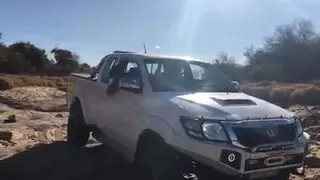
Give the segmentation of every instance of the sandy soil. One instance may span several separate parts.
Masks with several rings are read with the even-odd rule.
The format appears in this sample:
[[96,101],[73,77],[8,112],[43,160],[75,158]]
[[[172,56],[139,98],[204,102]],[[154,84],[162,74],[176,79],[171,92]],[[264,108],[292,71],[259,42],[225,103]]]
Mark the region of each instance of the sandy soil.
[[[134,172],[134,168],[116,153],[106,146],[100,144],[91,139],[86,148],[78,149],[72,148],[66,145],[65,141],[66,135],[66,126],[68,114],[66,108],[64,97],[65,93],[54,88],[34,87],[29,87],[25,88],[15,88],[11,90],[4,91],[0,91],[0,175],[0,179],[7,180],[12,180],[29,179],[36,180],[51,179],[58,180],[105,179],[132,179]],[[306,129],[312,136],[313,140],[310,146],[310,151],[307,162],[308,167],[306,177],[301,177],[292,174],[291,179],[297,180],[299,179],[320,180],[320,130],[319,126],[320,122],[320,106],[306,107],[300,106],[290,107],[301,119]]]

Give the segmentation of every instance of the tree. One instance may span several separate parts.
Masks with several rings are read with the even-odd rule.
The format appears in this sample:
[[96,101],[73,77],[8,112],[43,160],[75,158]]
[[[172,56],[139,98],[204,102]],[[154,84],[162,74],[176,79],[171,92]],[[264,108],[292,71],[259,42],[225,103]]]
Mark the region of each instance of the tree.
[[[6,45],[1,42],[0,43],[0,72],[7,72],[8,70],[8,51]],[[2,39],[2,35],[3,35],[0,31],[0,40]]]
[[72,53],[71,51],[65,49],[55,48],[51,50],[51,54],[52,52],[54,54],[55,62],[56,60],[56,65],[62,68],[63,70],[68,72],[75,71],[78,69],[79,65],[79,61],[80,57],[76,53]]
[[259,48],[249,47],[244,54],[247,58],[247,65],[245,68],[245,75],[252,80],[271,80],[287,82],[303,82],[320,77],[320,72],[317,70],[320,65],[320,49],[319,51],[320,40],[315,31],[312,22],[307,20],[301,19],[303,20],[296,20],[289,24],[282,25],[277,27],[272,35],[265,38],[263,47]]
[[10,53],[11,61],[16,61],[20,63],[26,68],[27,68],[33,71],[41,71],[48,62],[49,61],[44,50],[37,47],[33,44],[29,42],[17,42],[8,46],[8,50],[12,52]]
[[76,53],[72,53],[72,60],[78,62],[78,64],[80,60],[80,56]]
[[218,56],[213,62],[213,64],[231,79],[231,80],[242,81],[243,75],[243,67],[236,63],[234,58],[233,57],[229,57],[227,53],[223,52],[218,55]]
[[225,52],[221,52],[215,60],[215,64],[224,64],[235,65],[235,59],[233,57],[229,57],[227,53]]
[[[79,67],[80,56],[77,54],[66,49],[55,48],[50,52],[54,54],[55,61],[52,59],[49,60],[44,49],[39,48],[30,42],[24,42],[16,42],[7,46],[0,42],[0,72],[11,73],[28,73],[63,74],[68,73],[72,71],[78,71]],[[88,67],[85,64],[82,69],[87,70]],[[2,33],[0,33],[0,40],[2,37]]]
[[7,63],[8,61],[7,48],[4,44],[0,43],[0,67],[4,67],[6,65],[3,63]]
[[91,72],[91,68],[90,65],[89,65],[86,63],[81,63],[79,66],[79,71],[85,73],[90,73]]

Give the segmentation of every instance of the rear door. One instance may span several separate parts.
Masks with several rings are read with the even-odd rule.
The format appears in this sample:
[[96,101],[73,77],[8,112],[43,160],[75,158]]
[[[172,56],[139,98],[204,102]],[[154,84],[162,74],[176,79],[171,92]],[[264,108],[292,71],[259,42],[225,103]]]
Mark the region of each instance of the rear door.
[[104,62],[99,73],[98,77],[96,78],[96,82],[94,86],[91,90],[91,94],[92,96],[90,106],[91,111],[90,113],[93,118],[96,125],[102,130],[108,127],[108,123],[109,117],[112,113],[113,112],[110,108],[110,104],[112,104],[111,100],[110,99],[107,95],[106,91],[109,81],[109,74],[110,70],[112,67],[117,61],[118,57],[115,55],[111,55],[104,58]]
[[87,123],[91,124],[89,125],[94,125],[96,122],[96,120],[94,116],[94,110],[92,104],[96,103],[95,102],[95,93],[97,85],[97,80],[101,71],[102,67],[105,62],[103,58],[91,74],[88,80],[83,80],[79,79],[79,85],[80,86],[76,87],[80,92],[81,93],[80,95],[82,98],[82,103],[85,118]]

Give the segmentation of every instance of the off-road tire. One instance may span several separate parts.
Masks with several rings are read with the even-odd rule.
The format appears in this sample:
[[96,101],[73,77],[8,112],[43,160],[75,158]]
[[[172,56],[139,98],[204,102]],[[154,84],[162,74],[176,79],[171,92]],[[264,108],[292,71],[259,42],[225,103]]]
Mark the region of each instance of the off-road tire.
[[272,179],[277,180],[289,180],[290,178],[290,173],[288,172],[282,172],[279,174],[274,178]]
[[81,147],[85,146],[89,138],[89,133],[90,133],[89,129],[85,123],[82,110],[81,105],[79,101],[76,101],[71,104],[68,120],[67,131],[67,140],[68,144],[73,145],[71,146]]
[[279,172],[279,174],[276,174],[278,175],[271,177],[265,179],[267,180],[289,180],[290,178],[290,172],[288,171],[283,171]]
[[[162,139],[157,137],[155,138],[153,137],[139,144],[138,151],[135,158],[134,164],[137,169],[136,176],[138,176],[137,180],[138,179],[155,180],[180,180],[184,179],[184,172],[186,172],[186,167],[184,164],[177,160],[177,152],[165,143]],[[188,179],[190,178],[185,178]]]

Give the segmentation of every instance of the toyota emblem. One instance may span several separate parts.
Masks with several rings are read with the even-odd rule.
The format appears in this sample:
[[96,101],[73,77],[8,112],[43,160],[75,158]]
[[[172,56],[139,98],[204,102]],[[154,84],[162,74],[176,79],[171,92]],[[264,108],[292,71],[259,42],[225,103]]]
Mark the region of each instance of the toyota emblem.
[[278,134],[278,130],[277,127],[270,127],[269,129],[268,127],[266,131],[269,137],[274,137]]

